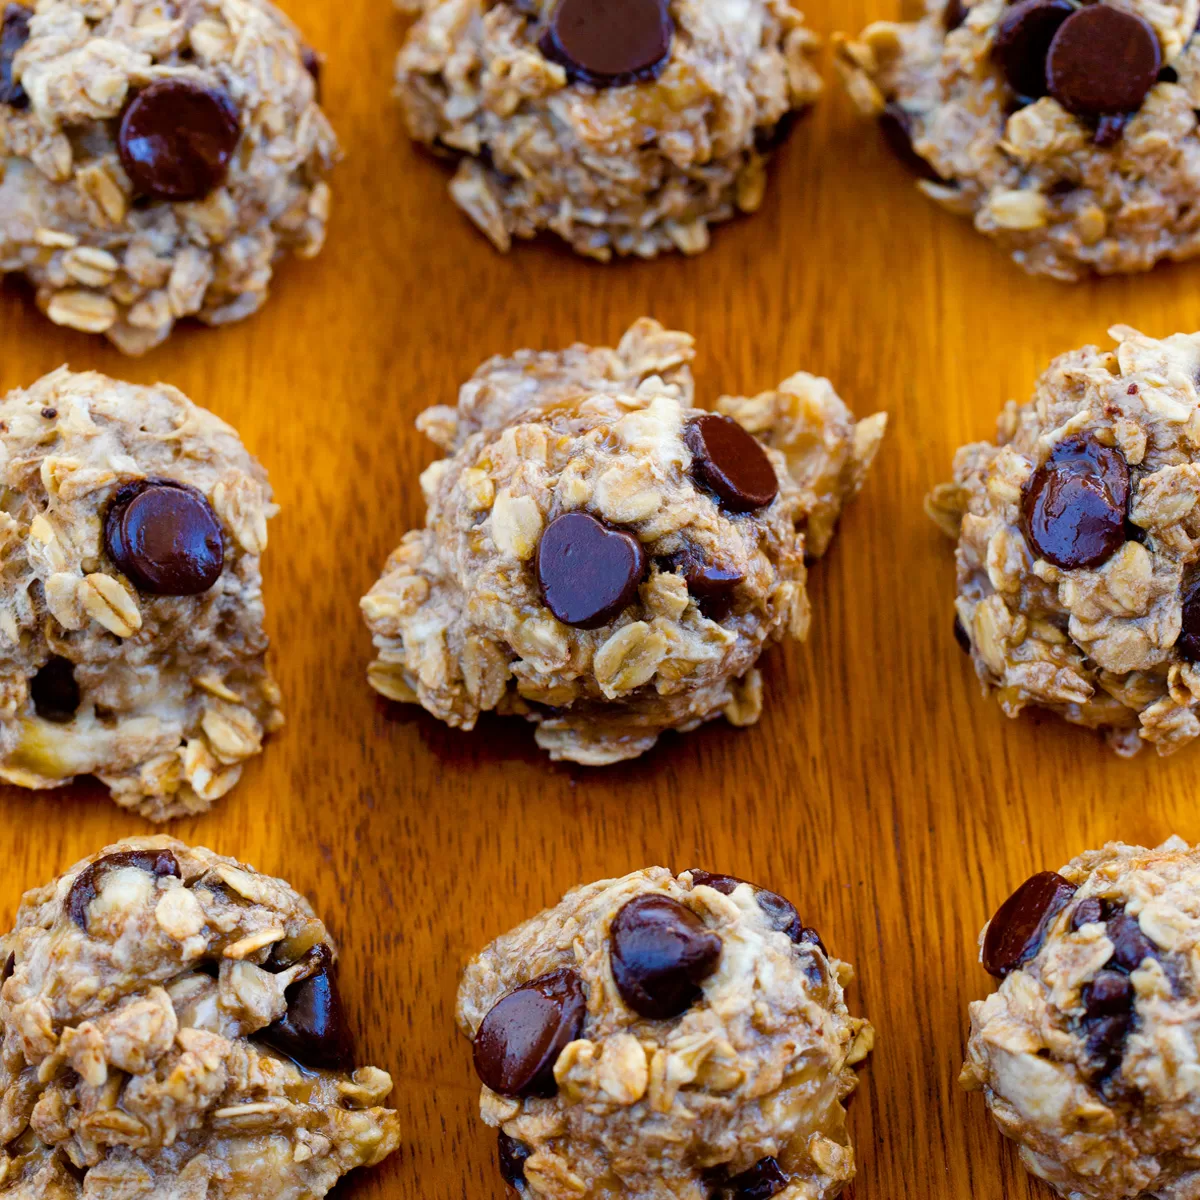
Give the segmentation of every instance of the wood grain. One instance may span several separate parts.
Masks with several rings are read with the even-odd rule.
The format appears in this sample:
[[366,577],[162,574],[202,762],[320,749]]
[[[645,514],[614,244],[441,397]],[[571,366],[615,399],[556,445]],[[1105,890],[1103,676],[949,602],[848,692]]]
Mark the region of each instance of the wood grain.
[[[188,329],[140,362],[48,324],[12,284],[0,289],[0,390],[26,384],[65,361],[143,382],[166,379],[235,424],[269,469],[283,508],[265,562],[269,621],[290,724],[214,812],[170,830],[285,876],[311,897],[342,941],[345,986],[366,1059],[393,1071],[405,1134],[402,1153],[340,1194],[420,1200],[502,1197],[491,1134],[479,1124],[468,1050],[451,1021],[456,973],[468,954],[577,883],[655,863],[733,872],[783,891],[860,972],[850,1002],[877,1022],[881,1038],[851,1109],[861,1166],[856,1199],[1025,1200],[1050,1194],[1029,1183],[974,1098],[957,1089],[968,1002],[990,990],[974,952],[978,928],[1017,881],[1114,837],[1154,844],[1174,832],[1199,839],[1200,750],[1122,763],[1090,735],[1047,720],[1008,721],[982,697],[951,635],[953,556],[920,507],[961,441],[988,436],[1007,397],[1025,398],[1047,360],[1127,322],[1157,336],[1198,327],[1197,267],[1071,287],[1028,279],[992,246],[924,200],[835,86],[781,154],[763,213],[723,229],[705,257],[599,267],[540,243],[499,258],[448,202],[444,168],[409,149],[388,91],[404,23],[382,5],[293,2],[293,14],[327,56],[326,104],[346,144],[328,249],[317,262],[284,267],[270,305],[250,322],[218,331]],[[698,335],[701,396],[768,387],[798,368],[828,375],[860,415],[886,407],[894,423],[872,478],[813,577],[814,631],[808,645],[773,651],[766,661],[768,712],[753,731],[718,726],[664,743],[642,762],[598,772],[544,762],[524,725],[494,721],[468,736],[375,700],[363,678],[370,647],[356,605],[403,532],[423,518],[417,473],[434,455],[411,425],[425,404],[448,401],[480,360],[498,351],[613,340],[642,313]],[[110,805],[96,786],[47,795],[0,791],[7,850],[0,878],[0,922],[9,923],[21,893],[103,844],[150,828]],[[808,0],[811,23],[824,34],[900,14],[899,0]]]

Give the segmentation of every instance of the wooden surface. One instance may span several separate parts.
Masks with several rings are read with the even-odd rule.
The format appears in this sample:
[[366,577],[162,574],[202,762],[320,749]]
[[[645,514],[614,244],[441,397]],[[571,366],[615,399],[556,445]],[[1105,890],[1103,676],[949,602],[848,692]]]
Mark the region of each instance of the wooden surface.
[[[293,14],[327,57],[325,100],[349,154],[337,176],[330,244],[316,263],[285,265],[265,312],[226,330],[187,329],[142,361],[124,360],[103,342],[53,328],[12,285],[0,289],[0,390],[28,383],[64,361],[145,382],[166,379],[235,424],[270,471],[282,508],[265,562],[269,623],[289,724],[211,814],[169,829],[285,877],[310,896],[342,942],[344,986],[366,1060],[392,1071],[405,1134],[401,1153],[338,1194],[407,1200],[500,1200],[493,1134],[479,1123],[468,1046],[452,1025],[456,971],[473,950],[579,883],[655,863],[736,873],[782,891],[860,973],[849,1003],[875,1020],[881,1037],[850,1110],[861,1165],[856,1200],[1019,1200],[1051,1194],[1027,1181],[975,1098],[956,1087],[969,1003],[991,987],[975,960],[975,935],[995,905],[1029,874],[1114,837],[1154,844],[1174,832],[1199,839],[1200,749],[1122,763],[1092,736],[1046,719],[1011,722],[983,698],[951,634],[953,555],[920,507],[961,441],[988,436],[1006,397],[1026,398],[1047,360],[1126,322],[1157,336],[1198,327],[1200,265],[1072,288],[1028,279],[989,243],[924,200],[835,86],[780,155],[764,212],[720,230],[705,257],[599,267],[542,244],[500,258],[449,204],[444,168],[410,150],[389,97],[391,65],[405,26],[384,4],[293,2]],[[642,762],[601,771],[550,765],[521,723],[491,721],[472,736],[376,700],[363,679],[370,648],[356,605],[393,547],[423,513],[416,475],[434,454],[411,426],[425,404],[446,401],[486,355],[580,340],[608,344],[642,313],[698,335],[700,396],[764,388],[800,368],[828,375],[860,416],[885,407],[894,421],[872,477],[810,581],[815,612],[811,640],[767,655],[767,712],[758,728],[740,732],[721,724],[663,744]],[[152,831],[86,784],[53,795],[0,791],[7,850],[0,873],[0,921],[7,927],[22,892],[118,837]],[[899,0],[808,0],[811,23],[823,34],[899,14]]]

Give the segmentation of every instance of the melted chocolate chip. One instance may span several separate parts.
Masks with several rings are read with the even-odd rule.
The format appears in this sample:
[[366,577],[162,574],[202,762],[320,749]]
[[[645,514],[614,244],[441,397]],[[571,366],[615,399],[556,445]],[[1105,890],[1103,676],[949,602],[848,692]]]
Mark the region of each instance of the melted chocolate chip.
[[1082,998],[1088,1019],[1127,1013],[1132,1009],[1134,998],[1133,987],[1127,975],[1114,970],[1101,970],[1082,991]]
[[737,587],[744,578],[741,573],[709,562],[698,549],[690,548],[671,556],[667,564],[669,571],[683,575],[690,595],[707,618],[719,623],[727,617],[732,609]]
[[169,201],[201,200],[224,182],[240,136],[239,114],[226,91],[182,78],[157,80],[134,96],[124,111],[117,134],[120,159],[135,188],[143,194]]
[[1078,435],[1061,441],[1025,485],[1022,504],[1022,531],[1036,555],[1063,569],[1094,568],[1106,562],[1126,542],[1126,518],[1131,488],[1129,468],[1120,450],[1104,446],[1091,435]]
[[1112,962],[1129,973],[1137,970],[1145,959],[1158,957],[1158,948],[1142,931],[1138,920],[1125,912],[1121,912],[1109,918],[1106,933],[1114,948]]
[[312,47],[304,45],[301,51],[301,58],[303,66],[313,79],[315,86],[315,98],[320,103],[321,92],[322,59]]
[[574,627],[592,629],[605,625],[636,600],[640,583],[646,571],[647,559],[641,543],[630,533],[612,528],[584,512],[571,512],[558,517],[543,532],[537,549],[535,568],[544,602],[558,620]]
[[[760,887],[755,884],[749,884],[754,891],[757,904],[767,916],[773,928],[784,933],[795,943],[799,944],[805,931],[797,910],[793,904],[781,895]],[[731,876],[715,874],[694,868],[689,871],[694,886],[708,886],[725,895],[730,895],[742,884],[748,882]]]
[[886,144],[900,163],[917,176],[931,182],[944,182],[932,165],[915,150],[912,135],[912,117],[898,104],[888,103],[878,119],[878,126]]
[[525,1171],[525,1163],[532,1153],[531,1149],[524,1143],[510,1136],[501,1129],[498,1136],[498,1164],[501,1175],[505,1182],[519,1192],[524,1192],[526,1188]]
[[1088,898],[1081,901],[1076,907],[1071,918],[1070,928],[1075,933],[1086,925],[1101,922],[1104,918],[1104,910],[1102,902],[1095,898]]
[[968,10],[961,0],[947,0],[942,14],[943,26],[947,32],[952,32],[963,24],[968,14]]
[[955,615],[953,630],[955,639],[959,647],[964,653],[969,654],[972,652],[972,645],[971,640],[959,616]]
[[128,485],[119,490],[109,507],[104,526],[105,549],[117,567],[143,592],[158,595],[195,595],[209,590],[221,575],[224,563],[224,548],[220,524],[210,504],[198,491],[169,480],[150,480]]
[[12,3],[5,5],[0,23],[0,103],[18,110],[29,108],[29,99],[22,85],[14,79],[13,62],[16,54],[29,38],[31,10],[21,5]]
[[546,57],[564,67],[570,80],[600,88],[619,87],[653,79],[665,69],[669,58],[674,34],[674,25],[667,0],[558,0],[538,46]]
[[558,1091],[553,1072],[555,1063],[564,1048],[581,1035],[586,1015],[586,998],[581,980],[574,970],[563,969],[540,977],[508,993],[496,1003],[481,1023],[474,1041],[474,1066],[481,1081],[495,1092],[509,1097],[552,1096]]
[[1103,116],[1098,121],[1096,130],[1093,136],[1093,142],[1098,146],[1105,148],[1115,145],[1121,138],[1130,118],[1128,114],[1122,113]]
[[1176,645],[1182,657],[1189,662],[1200,662],[1200,575],[1196,575],[1185,585],[1182,602],[1182,626]]
[[16,959],[15,961],[15,952],[9,954],[5,962],[2,973],[0,973],[0,987],[11,978],[15,971]]
[[37,715],[43,719],[55,723],[68,723],[73,719],[80,705],[81,691],[75,679],[73,665],[65,658],[53,655],[30,681],[30,693]]
[[724,508],[734,513],[745,513],[769,506],[778,494],[778,481],[774,467],[760,443],[732,418],[714,414],[707,414],[689,421],[685,431],[685,441],[693,457],[692,474],[698,484],[716,495]]
[[1046,60],[1052,42],[1059,29],[1075,10],[1070,0],[1023,0],[1007,10],[996,31],[992,51],[1010,86],[1020,96],[1035,100],[1045,95],[1048,89]]
[[699,984],[716,970],[723,949],[720,937],[706,929],[698,917],[677,901],[658,894],[643,894],[632,899],[615,915],[610,931],[611,966],[617,989],[625,1003],[638,1014],[653,1019],[667,1019],[681,1014],[701,996]]
[[777,1160],[773,1157],[765,1157],[748,1170],[730,1178],[725,1185],[730,1200],[769,1200],[787,1187],[789,1178],[783,1173]]
[[1066,110],[1085,117],[1138,111],[1162,68],[1161,47],[1153,27],[1142,17],[1102,3],[1078,9],[1061,24],[1050,45],[1045,65],[1049,92]]
[[1069,903],[1077,888],[1057,873],[1044,872],[1031,877],[1001,906],[988,926],[983,948],[983,965],[990,974],[1002,978],[1036,955],[1042,944],[1048,927],[1056,915]]
[[298,977],[285,991],[287,1010],[282,1018],[255,1036],[260,1040],[308,1068],[341,1071],[352,1071],[354,1064],[353,1044],[347,1017],[337,985],[337,973],[332,951],[328,945],[321,943],[311,949],[299,961],[302,970]]
[[137,868],[157,878],[181,877],[178,861],[169,850],[132,850],[117,852],[103,857],[88,865],[75,877],[65,902],[67,913],[77,926],[87,933],[88,927],[87,918],[88,908],[97,895],[100,879],[109,871],[131,868]]
[[1132,1025],[1132,1016],[1127,1014],[1085,1020],[1084,1027],[1086,1035],[1085,1051],[1092,1064],[1093,1076],[1103,1077],[1110,1075],[1117,1070],[1123,1057],[1125,1042]]
[[810,945],[816,947],[828,958],[828,951],[818,931],[810,927],[804,927],[801,931],[799,937],[792,939],[800,945]]

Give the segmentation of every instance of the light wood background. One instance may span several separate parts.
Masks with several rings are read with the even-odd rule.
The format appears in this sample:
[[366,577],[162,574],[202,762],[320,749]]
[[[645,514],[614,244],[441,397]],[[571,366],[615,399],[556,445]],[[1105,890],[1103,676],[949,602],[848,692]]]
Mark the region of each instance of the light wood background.
[[[991,988],[976,960],[976,934],[992,910],[1024,877],[1107,840],[1200,839],[1200,749],[1122,763],[1090,735],[1047,720],[1008,721],[982,697],[952,634],[953,553],[921,511],[924,492],[947,475],[958,443],[987,436],[1006,397],[1025,398],[1048,359],[1128,322],[1158,336],[1200,325],[1200,264],[1072,288],[1027,278],[988,242],[923,199],[836,86],[781,152],[764,212],[720,230],[705,257],[598,267],[546,243],[499,257],[449,203],[444,167],[411,150],[388,93],[405,22],[380,1],[336,5],[294,0],[293,14],[325,55],[325,102],[349,153],[337,176],[329,247],[316,263],[284,265],[269,307],[248,322],[222,330],[186,329],[142,361],[125,360],[101,341],[54,328],[15,286],[0,288],[0,390],[27,383],[64,362],[141,381],[168,380],[233,423],[269,469],[282,507],[265,561],[269,621],[289,722],[233,793],[207,815],[169,830],[284,876],[309,895],[342,942],[344,987],[364,1059],[392,1071],[405,1134],[401,1153],[338,1194],[407,1200],[501,1198],[493,1134],[476,1119],[477,1084],[452,1018],[457,969],[474,950],[578,883],[652,864],[704,867],[747,877],[783,892],[860,973],[849,1003],[875,1020],[881,1037],[850,1108],[860,1163],[856,1200],[1022,1200],[1051,1194],[1027,1181],[975,1098],[957,1089],[968,1002]],[[860,416],[885,407],[894,420],[873,476],[811,580],[815,617],[811,641],[767,655],[768,709],[759,727],[741,733],[721,724],[663,744],[641,763],[600,771],[550,765],[523,724],[492,721],[472,736],[376,700],[363,679],[370,648],[356,605],[403,532],[424,517],[416,475],[434,454],[411,425],[424,405],[447,401],[483,358],[522,347],[556,348],[578,339],[608,345],[642,313],[698,335],[700,395],[765,388],[799,368],[829,375]],[[112,806],[96,786],[81,785],[54,795],[0,790],[0,921],[7,927],[21,894],[107,842],[151,829]],[[810,21],[823,35],[899,14],[899,0],[807,0]]]

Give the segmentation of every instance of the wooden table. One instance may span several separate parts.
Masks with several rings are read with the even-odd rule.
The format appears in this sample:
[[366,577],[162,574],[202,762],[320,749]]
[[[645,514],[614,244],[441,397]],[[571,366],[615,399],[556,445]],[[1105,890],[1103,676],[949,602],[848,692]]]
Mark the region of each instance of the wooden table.
[[[1093,736],[1047,719],[1009,722],[984,698],[952,636],[952,550],[921,510],[926,489],[947,476],[956,445],[989,435],[1002,402],[1025,397],[1052,355],[1096,340],[1119,321],[1158,336],[1198,327],[1197,266],[1070,288],[1027,278],[993,246],[922,198],[836,85],[782,151],[763,212],[721,230],[704,257],[599,267],[542,244],[500,258],[449,203],[444,168],[410,149],[390,96],[392,62],[405,24],[382,4],[294,3],[294,15],[328,58],[324,92],[349,156],[337,175],[330,244],[317,262],[286,264],[265,312],[226,330],[185,329],[142,361],[125,360],[100,340],[56,329],[12,286],[0,290],[0,389],[27,384],[64,361],[145,383],[164,378],[235,424],[270,471],[282,508],[265,561],[269,623],[289,724],[212,813],[169,830],[284,876],[309,895],[341,940],[344,984],[365,1059],[392,1071],[405,1135],[401,1153],[343,1190],[359,1198],[455,1200],[502,1196],[491,1133],[476,1120],[477,1083],[452,1017],[457,970],[474,950],[578,883],[652,864],[733,872],[783,891],[860,972],[849,1003],[875,1020],[881,1037],[850,1109],[860,1164],[857,1200],[1022,1200],[1051,1193],[1029,1183],[983,1112],[957,1085],[969,1003],[991,987],[976,961],[975,936],[992,910],[1024,877],[1114,837],[1153,845],[1174,832],[1199,839],[1200,750],[1121,762]],[[642,313],[698,335],[700,396],[765,388],[799,368],[828,375],[860,416],[885,407],[894,421],[873,475],[811,579],[815,623],[810,641],[766,656],[768,708],[758,728],[740,732],[722,724],[664,743],[642,762],[601,771],[549,764],[521,723],[489,721],[474,736],[453,732],[418,711],[384,706],[364,683],[370,645],[356,606],[403,532],[424,516],[416,475],[435,453],[412,427],[424,405],[452,401],[457,386],[491,353],[613,340]],[[0,921],[7,927],[21,893],[106,843],[152,828],[122,813],[93,785],[51,794],[0,791],[7,851],[0,881]],[[900,0],[808,0],[812,24],[823,34],[899,14]]]

